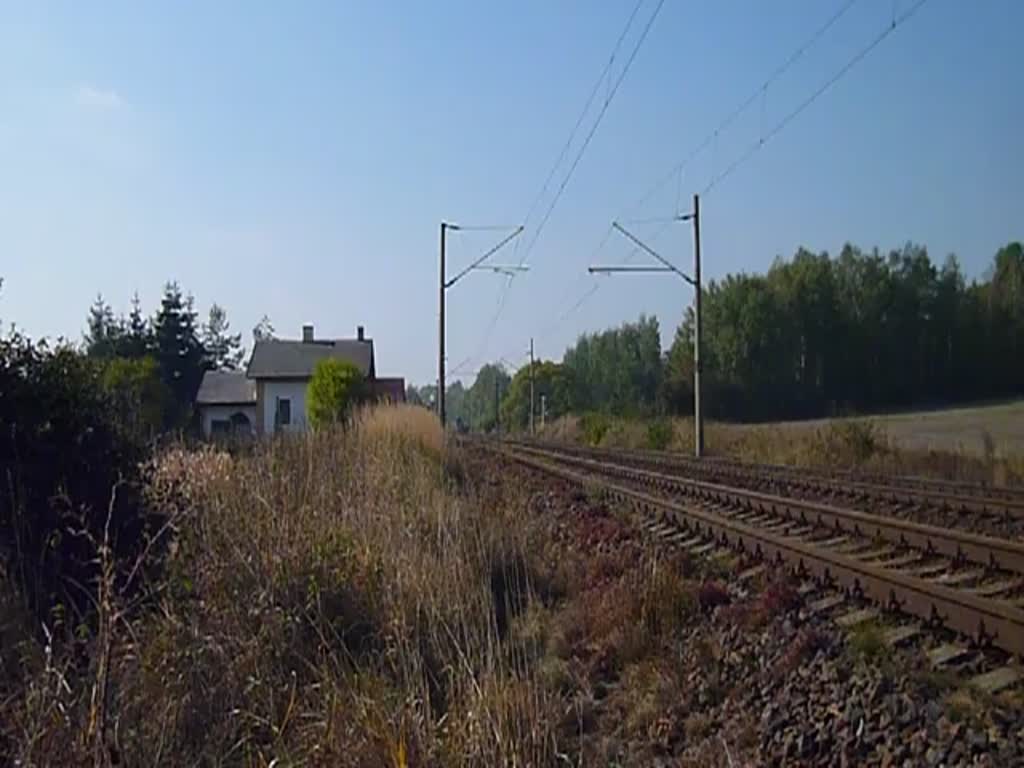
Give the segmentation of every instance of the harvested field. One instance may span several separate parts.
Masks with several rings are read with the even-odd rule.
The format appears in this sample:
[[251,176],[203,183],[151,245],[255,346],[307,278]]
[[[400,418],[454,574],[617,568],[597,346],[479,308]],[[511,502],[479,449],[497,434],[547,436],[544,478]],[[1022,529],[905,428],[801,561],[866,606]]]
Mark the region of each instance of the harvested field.
[[[862,419],[877,425],[893,447],[910,451],[937,451],[963,454],[968,456],[981,457],[991,454],[1002,457],[1024,456],[1024,400],[1015,402],[959,408],[866,416]],[[789,430],[818,429],[835,420],[814,420],[799,422],[781,422],[773,426]]]

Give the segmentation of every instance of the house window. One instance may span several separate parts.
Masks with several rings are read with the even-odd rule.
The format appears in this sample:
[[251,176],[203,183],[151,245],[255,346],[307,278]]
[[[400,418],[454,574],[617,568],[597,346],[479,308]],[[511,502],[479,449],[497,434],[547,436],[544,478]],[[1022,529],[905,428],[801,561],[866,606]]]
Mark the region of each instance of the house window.
[[287,398],[278,398],[276,402],[277,408],[275,418],[275,424],[279,426],[291,425],[291,401]]

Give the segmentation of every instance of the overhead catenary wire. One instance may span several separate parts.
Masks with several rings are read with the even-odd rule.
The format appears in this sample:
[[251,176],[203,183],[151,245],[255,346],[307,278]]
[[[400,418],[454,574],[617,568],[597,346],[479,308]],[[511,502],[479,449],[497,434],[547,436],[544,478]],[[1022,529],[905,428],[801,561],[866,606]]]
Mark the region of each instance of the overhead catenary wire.
[[884,27],[879,34],[860,50],[808,97],[789,112],[767,133],[756,142],[751,144],[743,153],[720,173],[712,177],[702,194],[707,194],[736,170],[773,138],[786,128],[789,124],[858,64],[900,26],[920,10],[929,0],[919,0],[900,16],[894,16],[890,24]]
[[[609,89],[598,113],[566,173],[558,187],[527,247],[521,253],[518,240],[513,254],[519,254],[518,264],[522,265],[532,251],[601,123],[608,109],[640,50],[664,4],[665,0],[659,0],[643,29],[621,71]],[[529,221],[566,156],[600,89],[601,83],[607,79],[620,49],[633,23],[645,0],[638,0],[616,42],[608,61],[593,88],[569,136],[539,192],[524,219],[524,223]],[[502,289],[495,312],[489,322],[478,346],[479,351],[487,346],[507,303],[507,295],[511,285],[510,280]],[[471,362],[475,357],[466,359]]]
[[630,206],[628,210],[637,210],[641,208],[672,179],[683,172],[687,166],[703,152],[714,145],[720,133],[727,129],[756,101],[759,96],[764,97],[770,87],[809,51],[859,0],[846,0],[843,4],[772,72],[755,90],[734,108],[681,160],[671,167],[667,173],[658,179],[652,187],[642,195],[638,202]]
[[[687,166],[708,147],[714,144],[720,132],[727,128],[761,96],[762,100],[762,117],[758,140],[750,145],[743,154],[711,178],[701,194],[706,195],[730,175],[773,138],[888,37],[895,30],[920,10],[928,0],[919,0],[902,14],[897,14],[894,2],[892,19],[885,28],[831,77],[766,133],[764,129],[764,101],[769,87],[786,72],[851,9],[858,0],[847,0],[754,91],[725,117],[683,160],[676,164],[663,176],[634,204],[626,210],[634,211],[644,206],[669,180],[681,175]],[[561,315],[552,330],[563,322],[597,292],[599,284],[588,291],[566,312]],[[610,227],[603,237],[599,249],[606,243],[612,231]],[[642,220],[632,220],[631,223],[654,222],[657,218]],[[672,217],[664,218],[671,223]]]
[[631,13],[610,54],[609,59],[595,83],[570,133],[542,185],[540,190],[532,202],[524,219],[524,223],[529,221],[543,198],[551,182],[566,156],[574,140],[600,89],[601,84],[606,81],[620,49],[637,15],[645,0],[638,0]]
[[604,117],[619,88],[627,75],[639,51],[647,37],[664,4],[665,0],[659,0],[656,5],[622,70],[604,101],[598,114],[560,185],[523,256],[524,261],[532,250],[540,236],[560,198],[572,177]]

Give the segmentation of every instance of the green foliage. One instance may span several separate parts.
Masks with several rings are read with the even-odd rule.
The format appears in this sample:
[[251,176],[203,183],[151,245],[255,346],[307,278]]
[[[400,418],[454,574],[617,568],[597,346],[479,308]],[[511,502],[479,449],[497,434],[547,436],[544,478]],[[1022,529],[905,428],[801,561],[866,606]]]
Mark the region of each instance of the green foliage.
[[584,334],[564,355],[563,364],[571,384],[571,408],[577,412],[596,410],[621,415],[638,415],[650,413],[655,410],[661,385],[662,367],[659,324],[656,318],[641,316],[636,323],[626,323],[619,328],[592,335]]
[[241,345],[241,334],[231,334],[229,321],[225,310],[215,303],[210,308],[207,322],[203,329],[203,337],[202,341],[209,367],[214,370],[237,370],[240,366],[245,353]]
[[653,450],[664,450],[668,448],[672,441],[674,435],[674,431],[672,423],[669,419],[663,418],[659,418],[649,423],[647,427],[647,447]]
[[[923,247],[910,244],[886,254],[845,245],[836,258],[800,248],[791,260],[777,259],[765,275],[735,274],[706,285],[703,292],[702,391],[705,415],[728,420],[764,420],[841,415],[1014,396],[1024,392],[1024,245],[1014,242],[997,251],[986,279],[968,284],[954,255],[937,268]],[[668,352],[662,357],[658,320],[641,316],[636,322],[595,334],[584,334],[564,355],[554,395],[548,394],[548,415],[597,412],[620,416],[646,416],[693,413],[694,315],[688,307]],[[529,416],[528,368],[519,370],[502,402],[502,419],[513,428],[524,428]],[[475,423],[463,409],[458,384],[449,389],[448,414]],[[850,434],[838,440],[864,457],[881,448]],[[481,402],[494,396],[481,384]]]
[[494,430],[497,412],[496,401],[500,402],[501,395],[509,390],[511,379],[502,366],[489,364],[481,368],[466,395],[463,415],[470,429],[483,432]]
[[161,377],[171,394],[173,406],[165,415],[165,429],[180,425],[187,421],[204,373],[207,368],[206,352],[198,336],[197,316],[192,296],[184,297],[176,283],[168,283],[165,288],[160,307],[153,321],[154,343],[154,354],[161,372]]
[[611,428],[611,419],[605,414],[594,412],[588,412],[583,415],[580,420],[580,424],[586,443],[591,446],[600,446]]
[[336,358],[325,358],[317,363],[307,389],[307,410],[310,423],[315,428],[321,428],[345,419],[351,409],[363,396],[363,378],[358,368],[350,362]]
[[849,647],[854,656],[870,661],[878,661],[882,659],[888,650],[884,640],[883,630],[877,623],[869,621],[855,627],[850,633],[848,640]]
[[[827,415],[1006,396],[1024,392],[1024,257],[1020,243],[1012,243],[996,253],[989,280],[967,285],[955,257],[950,256],[938,270],[923,247],[910,244],[886,255],[846,245],[837,258],[800,249],[791,261],[777,260],[765,276],[730,275],[705,287],[703,337],[704,398],[709,415],[740,420]],[[692,413],[693,315],[688,311],[666,358],[664,398],[673,413]]]
[[[540,361],[533,364],[535,422],[540,425],[542,397],[546,405],[546,419],[551,420],[569,412],[571,393],[571,385],[568,371],[565,366],[551,361]],[[502,399],[501,408],[502,426],[509,429],[524,429],[529,426],[530,408],[530,367],[527,365],[517,371],[507,388],[507,392]]]
[[6,572],[16,584],[27,608],[49,624],[51,609],[61,604],[70,619],[89,611],[98,572],[97,553],[105,528],[109,528],[112,553],[119,564],[129,562],[142,549],[147,523],[140,500],[140,464],[144,456],[140,444],[114,421],[117,406],[101,383],[101,367],[68,345],[51,348],[44,343],[34,344],[18,334],[0,339],[0,467],[0,548],[8,559]]
[[124,429],[136,439],[144,441],[151,439],[161,430],[167,410],[171,402],[171,393],[161,378],[159,367],[153,357],[148,356],[135,359],[116,357],[102,363],[101,380],[103,387],[114,407],[113,416]]
[[817,431],[813,441],[814,451],[826,465],[852,466],[862,464],[887,450],[886,440],[883,431],[870,421],[856,420],[831,421],[828,426]]

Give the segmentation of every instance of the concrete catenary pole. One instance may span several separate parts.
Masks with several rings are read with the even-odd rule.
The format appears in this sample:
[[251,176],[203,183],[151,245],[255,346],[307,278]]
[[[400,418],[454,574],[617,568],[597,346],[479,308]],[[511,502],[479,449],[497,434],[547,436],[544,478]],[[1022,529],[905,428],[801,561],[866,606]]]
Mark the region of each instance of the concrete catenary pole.
[[534,341],[531,336],[530,343],[530,413],[529,423],[531,436],[535,436],[535,396],[534,373]]
[[495,403],[494,409],[495,423],[495,435],[500,438],[500,393],[499,389],[500,385],[500,377],[496,370],[495,375],[494,399]]
[[701,269],[701,249],[699,195],[695,194],[693,202],[694,244],[695,321],[694,346],[694,406],[695,428],[695,457],[702,458],[704,447],[704,431],[701,395],[701,306],[702,292]]
[[437,396],[438,416],[443,430],[446,422],[445,401],[445,313],[446,275],[445,258],[446,236],[447,223],[442,222],[440,226],[440,268],[439,291],[439,342]]

